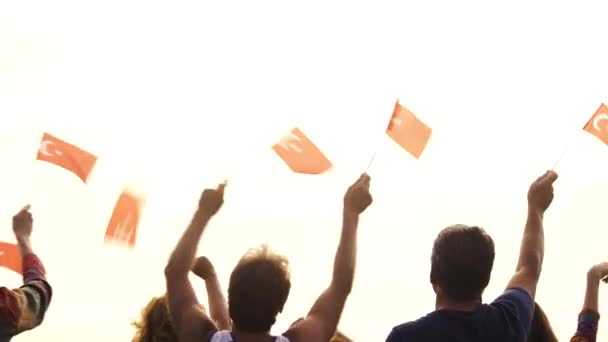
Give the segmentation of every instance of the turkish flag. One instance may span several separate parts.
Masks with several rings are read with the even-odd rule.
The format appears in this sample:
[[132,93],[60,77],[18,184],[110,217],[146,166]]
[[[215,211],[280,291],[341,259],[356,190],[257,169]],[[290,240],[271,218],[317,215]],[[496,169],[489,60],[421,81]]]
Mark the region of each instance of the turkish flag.
[[45,161],[56,165],[70,171],[79,177],[85,184],[97,160],[97,157],[90,153],[76,146],[59,139],[48,133],[44,133],[37,156],[37,160]]
[[13,271],[19,274],[22,274],[22,259],[20,251],[18,246],[14,244],[4,242],[0,242],[0,267],[3,267]]
[[120,244],[126,244],[132,249],[135,245],[137,234],[137,229],[140,219],[142,210],[145,200],[126,190],[120,195],[116,203],[106,231],[105,238],[105,242],[116,242]]
[[432,131],[432,129],[419,119],[411,112],[400,104],[398,100],[397,100],[391,119],[386,130],[387,134],[400,146],[416,158],[419,158],[424,150],[430,138]]
[[598,109],[595,113],[586,124],[583,129],[596,137],[606,144],[608,144],[608,106],[602,103]]
[[325,172],[332,168],[332,164],[316,145],[297,127],[291,130],[290,133],[273,146],[272,148],[293,172],[307,174],[320,174]]

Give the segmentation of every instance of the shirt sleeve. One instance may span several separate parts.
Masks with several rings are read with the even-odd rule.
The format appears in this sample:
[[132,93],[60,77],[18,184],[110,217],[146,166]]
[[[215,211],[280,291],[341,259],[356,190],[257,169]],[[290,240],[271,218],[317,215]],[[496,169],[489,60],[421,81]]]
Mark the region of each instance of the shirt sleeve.
[[577,330],[573,337],[571,338],[570,342],[595,342],[597,334],[599,320],[600,316],[598,312],[588,309],[583,309],[578,318],[578,325]]
[[52,289],[46,279],[46,273],[43,264],[36,255],[31,253],[24,256],[22,260],[23,277],[24,285],[17,289],[11,290],[5,287],[0,287],[0,336],[14,336],[24,331],[32,329],[41,324],[43,320],[50,303],[52,295]]
[[506,291],[493,302],[490,305],[496,309],[500,310],[504,315],[506,327],[506,332],[517,337],[526,337],[529,332],[534,311],[534,301],[531,297],[525,290],[518,288],[513,288]]

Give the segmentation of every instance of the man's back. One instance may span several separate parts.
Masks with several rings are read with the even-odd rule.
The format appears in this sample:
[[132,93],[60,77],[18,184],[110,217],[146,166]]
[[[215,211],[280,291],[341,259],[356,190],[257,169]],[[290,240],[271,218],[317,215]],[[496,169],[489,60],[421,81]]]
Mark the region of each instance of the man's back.
[[534,302],[527,292],[520,289],[512,289],[507,291],[490,304],[484,304],[474,312],[469,312],[449,310],[441,310],[435,311],[417,320],[399,325],[393,328],[385,342],[413,342],[420,341],[433,342],[437,341],[452,342],[474,342],[478,341],[509,342],[526,342],[534,307]]

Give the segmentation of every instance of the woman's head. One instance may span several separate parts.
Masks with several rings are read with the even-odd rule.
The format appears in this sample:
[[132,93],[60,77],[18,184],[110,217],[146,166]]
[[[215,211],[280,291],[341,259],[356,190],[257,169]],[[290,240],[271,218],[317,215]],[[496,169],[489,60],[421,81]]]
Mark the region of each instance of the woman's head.
[[177,342],[178,340],[173,328],[165,295],[153,298],[142,311],[141,320],[133,323],[137,330],[135,337],[133,338],[133,342]]
[[248,251],[240,260],[231,274],[228,291],[229,313],[235,328],[244,332],[255,333],[267,333],[276,320],[276,316],[282,311],[290,291],[291,284],[290,279],[289,265],[287,259],[270,251],[266,244],[261,247]]
[[532,321],[528,338],[528,342],[557,342],[558,340],[555,335],[552,329],[549,321],[546,315],[540,306],[535,302],[535,308]]

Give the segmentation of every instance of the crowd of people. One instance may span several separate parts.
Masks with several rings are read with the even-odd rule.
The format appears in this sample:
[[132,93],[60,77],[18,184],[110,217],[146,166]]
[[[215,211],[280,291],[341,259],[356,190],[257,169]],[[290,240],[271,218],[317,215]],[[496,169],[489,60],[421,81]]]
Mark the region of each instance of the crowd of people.
[[[319,296],[306,315],[298,319],[280,336],[272,336],[271,330],[278,314],[282,312],[291,288],[289,264],[286,258],[273,252],[265,245],[249,250],[239,261],[230,276],[226,300],[212,264],[206,257],[196,257],[199,242],[208,224],[223,205],[225,184],[220,184],[217,188],[204,190],[193,218],[174,249],[165,268],[166,294],[152,299],[142,312],[141,321],[134,323],[137,332],[132,342],[271,342],[305,342],[350,341],[337,330],[344,306],[353,286],[357,251],[357,233],[360,216],[373,201],[370,192],[370,176],[364,174],[345,191],[342,229],[334,262],[333,274],[328,286]],[[425,341],[471,341],[518,342],[557,341],[549,320],[535,298],[544,258],[544,214],[554,199],[553,185],[558,177],[554,171],[548,171],[530,185],[528,193],[528,210],[516,270],[500,296],[488,304],[482,303],[482,295],[490,280],[495,254],[493,239],[479,226],[454,225],[441,230],[432,247],[430,282],[436,295],[435,310],[416,320],[395,326],[387,335],[386,342]],[[13,290],[3,287],[0,291],[0,342],[10,341],[12,337],[41,324],[51,301],[52,289],[45,277],[44,267],[30,246],[33,218],[27,206],[13,217],[13,229],[21,250],[24,286]],[[582,309],[578,316],[578,326],[570,342],[596,341],[599,320],[598,303],[599,284],[608,278],[608,263],[601,263],[590,268],[587,274],[587,286]],[[190,271],[204,280],[208,297],[208,311],[198,300],[189,278]]]

